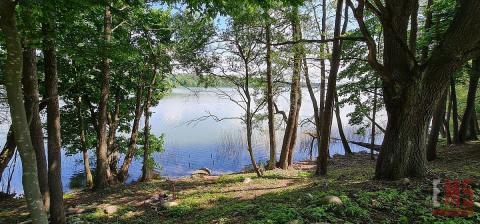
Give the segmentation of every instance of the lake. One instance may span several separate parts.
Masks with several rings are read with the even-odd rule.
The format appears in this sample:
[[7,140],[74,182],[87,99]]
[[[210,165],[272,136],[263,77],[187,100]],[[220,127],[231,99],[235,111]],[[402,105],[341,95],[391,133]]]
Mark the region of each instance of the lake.
[[[153,113],[151,119],[152,133],[156,135],[165,134],[165,151],[152,155],[160,167],[159,171],[162,176],[172,178],[190,175],[192,171],[204,167],[209,168],[216,175],[241,171],[251,163],[243,140],[244,138],[243,125],[240,120],[230,119],[219,122],[209,119],[188,124],[193,120],[211,113],[219,117],[239,117],[242,113],[242,108],[226,99],[221,99],[213,88],[206,89],[200,88],[174,88],[171,95],[162,99],[158,105],[151,109]],[[83,180],[83,166],[81,153],[74,156],[62,156],[62,179],[65,193],[71,189],[71,183],[72,179]],[[268,130],[266,125],[267,121],[263,121],[255,131],[254,136],[254,152],[256,160],[265,163],[268,159]],[[295,161],[306,160],[310,158],[309,150],[311,138],[303,133],[312,129],[312,125],[304,125],[300,127],[294,157]],[[354,135],[355,128],[349,125],[345,115],[353,109],[348,105],[341,109],[341,113],[344,129],[348,139],[367,142],[370,138]],[[18,157],[13,173],[11,190],[20,195],[23,191],[21,181],[21,167],[20,158]],[[302,105],[300,113],[301,120],[312,116],[312,106],[307,90],[303,89]],[[137,180],[141,175],[142,160],[138,158],[133,161],[129,171],[128,183]],[[277,102],[280,109],[288,113],[288,92],[279,96]],[[340,142],[334,141],[330,145],[330,154],[345,154]],[[7,179],[13,167],[14,159],[5,171],[1,183],[2,189],[6,189]],[[332,137],[338,137],[338,128],[334,119],[332,126]],[[277,133],[277,145],[280,150],[283,133],[280,129]],[[4,127],[1,134],[0,144],[3,146],[8,127]],[[353,151],[366,151],[367,149],[350,144]],[[236,96],[234,89],[224,88],[220,90]],[[277,115],[278,121],[282,120],[281,115]],[[94,151],[90,150],[90,156],[94,156]],[[316,158],[316,151],[312,157]],[[92,163],[96,160],[91,158]]]

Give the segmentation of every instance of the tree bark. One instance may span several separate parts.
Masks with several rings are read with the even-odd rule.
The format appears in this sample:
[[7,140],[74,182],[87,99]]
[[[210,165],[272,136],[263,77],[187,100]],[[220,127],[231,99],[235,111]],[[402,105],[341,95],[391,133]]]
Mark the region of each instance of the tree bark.
[[23,73],[22,81],[25,98],[24,102],[25,106],[27,119],[30,125],[30,131],[31,139],[35,152],[40,189],[42,194],[45,208],[48,210],[50,206],[50,197],[48,179],[47,161],[45,153],[43,129],[39,111],[40,113],[39,104],[39,92],[37,75],[36,56],[35,49],[28,47],[29,43],[24,43],[25,47],[23,51]]
[[470,74],[469,88],[467,98],[466,106],[465,110],[459,130],[458,138],[460,143],[464,143],[468,140],[474,140],[477,138],[476,133],[474,119],[476,119],[475,109],[476,93],[480,76],[480,57],[473,60],[472,67]]
[[[427,4],[425,9],[426,11],[424,29],[425,31],[429,31],[429,30],[432,26],[432,18],[433,16],[431,7],[433,3],[433,0],[427,0]],[[428,59],[429,51],[429,45],[426,45],[422,48],[421,53],[421,61],[424,62]]]
[[[340,40],[334,40],[333,43],[332,54],[332,58],[330,62],[331,66],[328,80],[328,84],[325,103],[325,109],[323,112],[321,123],[322,124],[321,131],[319,138],[320,149],[319,156],[317,160],[317,166],[316,175],[322,175],[322,176],[327,174],[327,164],[329,143],[331,131],[332,115],[333,113],[334,101],[336,90],[336,83],[337,75],[340,63],[340,59],[342,43]],[[341,34],[341,24],[343,0],[338,0],[337,2],[335,20],[334,34],[334,38],[338,38]]]
[[458,110],[456,93],[455,82],[454,78],[452,76],[450,83],[451,92],[452,112],[453,133],[453,141],[455,144],[459,144],[460,142],[459,136],[458,117]]
[[[44,69],[45,77],[45,86],[47,101],[47,129],[48,137],[47,141],[48,151],[48,182],[51,202],[50,205],[50,222],[54,224],[62,224],[66,222],[63,203],[63,189],[61,173],[61,135],[59,101],[58,90],[58,82],[57,65],[55,45],[55,30],[53,21],[50,20],[42,25],[43,39]],[[47,14],[51,18],[55,18],[52,10],[48,10]]]
[[136,97],[135,112],[130,138],[126,155],[122,165],[118,173],[118,180],[121,182],[125,182],[127,178],[128,174],[128,170],[132,160],[135,155],[135,154],[137,147],[137,140],[139,125],[142,113],[143,112],[142,107],[143,86],[144,85],[139,83],[137,87]]
[[339,94],[335,93],[335,97],[334,101],[335,107],[335,114],[337,122],[337,125],[339,133],[344,150],[346,155],[350,155],[353,154],[348,141],[346,137],[344,132],[340,114],[340,107],[338,104],[338,95]]
[[[320,130],[321,126],[320,122],[320,113],[318,105],[313,88],[311,84],[311,81],[309,76],[308,67],[305,54],[303,54],[303,62],[304,72],[306,84],[312,104],[313,108],[314,115],[315,129],[317,137],[317,139],[320,135]],[[317,144],[317,148],[318,152],[320,150],[319,146],[321,145]],[[313,147],[313,139],[312,142],[311,146]],[[311,156],[313,153],[312,151]]]
[[141,180],[144,182],[150,181],[153,176],[153,160],[149,157],[151,157],[151,152],[149,139],[150,135],[150,123],[149,123],[151,115],[150,113],[151,101],[152,96],[156,82],[156,78],[158,74],[157,68],[158,64],[154,63],[153,70],[154,77],[148,87],[145,102],[143,107],[145,119],[144,124],[145,124],[144,131],[144,151],[143,156],[142,175]]
[[[39,180],[40,190],[42,194],[45,208],[48,210],[50,206],[50,201],[48,185],[48,178],[47,161],[45,153],[44,139],[41,117],[40,119],[39,96],[37,70],[36,49],[32,47],[32,39],[31,35],[27,34],[23,37],[22,43],[23,47],[23,60],[22,83],[25,97],[24,102],[26,112],[27,120],[29,123],[31,139],[35,152],[37,163],[37,168]],[[20,5],[22,8],[21,13],[21,17],[25,26],[36,26],[32,13],[32,1],[25,1]]]
[[[320,121],[322,120],[321,117],[323,114],[325,105],[326,79],[326,67],[325,63],[326,51],[327,46],[325,42],[320,45],[320,71],[321,75],[320,86],[320,91],[319,108],[320,106],[319,115]],[[326,6],[327,4],[326,0],[322,0],[322,6],[321,33],[320,37],[322,41],[325,41],[326,37],[326,16],[327,10]],[[318,142],[317,145],[319,145]]]
[[[300,77],[301,61],[302,49],[300,44],[296,43],[293,48],[294,54],[294,61],[290,97],[290,106],[289,113],[285,130],[279,162],[279,167],[283,169],[287,169],[288,167],[290,148],[294,140],[297,123],[298,100],[299,100]],[[293,11],[292,20],[293,40],[296,41],[300,40],[301,36],[299,22],[298,7],[294,7]]]
[[[480,2],[467,0],[462,1],[450,26],[442,37],[441,43],[434,48],[426,64],[419,65],[404,44],[406,40],[409,13],[415,1],[402,2],[387,0],[385,5],[389,17],[383,21],[384,27],[384,52],[383,56],[384,64],[380,66],[371,53],[369,60],[383,80],[384,97],[388,118],[388,123],[381,151],[376,165],[376,178],[389,180],[407,177],[417,177],[424,176],[426,172],[426,140],[428,126],[435,106],[439,103],[441,96],[446,90],[453,74],[468,60],[474,56],[480,41],[480,34],[475,30],[480,29],[480,18],[476,15],[480,14]],[[373,44],[369,40],[370,49]]]
[[439,136],[439,131],[443,124],[445,115],[445,105],[447,92],[446,92],[442,95],[444,95],[439,103],[436,107],[433,116],[432,121],[432,125],[431,127],[427,145],[427,159],[428,161],[432,161],[436,159],[437,157],[437,144]]
[[27,207],[30,213],[33,224],[47,224],[48,220],[39,186],[38,179],[36,159],[29,131],[29,125],[27,119],[23,100],[24,98],[21,87],[22,69],[23,64],[22,51],[19,34],[17,28],[15,10],[16,2],[5,0],[0,1],[0,26],[4,34],[5,40],[5,48],[7,52],[7,56],[4,71],[4,83],[6,88],[12,123],[15,135],[14,135],[21,158],[23,171],[22,179],[25,197],[27,202]]
[[375,159],[374,156],[374,152],[373,148],[375,145],[375,134],[376,136],[375,124],[377,108],[377,78],[375,79],[374,88],[375,88],[374,91],[373,106],[372,111],[372,120],[371,139],[371,146],[370,155],[372,160]]
[[150,134],[150,110],[149,112],[150,105],[151,91],[151,87],[149,87],[149,91],[147,93],[147,97],[146,102],[144,106],[144,118],[145,116],[144,125],[144,150],[143,154],[142,175],[141,180],[142,182],[146,182],[150,181],[153,177],[153,166],[152,162],[153,162],[150,157],[151,154],[150,149],[150,144],[149,140]]
[[450,129],[450,116],[452,108],[452,104],[451,99],[450,89],[447,89],[447,96],[448,98],[446,104],[446,108],[447,108],[445,120],[443,121],[445,129],[447,142],[447,145],[451,145],[452,143],[452,139]]
[[88,150],[86,143],[86,140],[84,123],[82,111],[82,98],[79,96],[77,99],[77,113],[79,125],[81,149],[83,157],[86,185],[87,188],[90,189],[93,187],[93,178],[90,167],[90,163],[89,159]]
[[117,90],[115,94],[115,103],[113,115],[110,116],[109,123],[107,146],[107,154],[109,158],[109,166],[112,177],[118,176],[117,169],[118,162],[120,155],[119,151],[118,153],[118,148],[116,144],[116,135],[120,120],[120,103],[121,99],[119,91]]
[[97,159],[96,166],[95,189],[102,189],[108,187],[111,176],[110,170],[109,168],[107,150],[108,152],[106,127],[107,125],[107,107],[109,95],[110,69],[110,60],[107,55],[112,33],[112,17],[110,9],[110,0],[105,0],[104,19],[104,31],[103,38],[106,46],[103,46],[102,59],[101,93],[99,104],[98,121],[98,144],[96,153]]
[[273,95],[273,86],[271,50],[271,30],[270,17],[267,10],[265,13],[266,21],[265,29],[266,35],[266,63],[267,93],[267,105],[268,115],[269,137],[269,144],[270,154],[269,158],[268,169],[274,169],[276,166],[276,147],[275,124],[274,109],[273,100],[274,102]]
[[7,135],[6,142],[1,152],[0,153],[0,177],[2,177],[5,169],[8,165],[8,164],[13,157],[16,148],[16,144],[14,135],[13,131],[13,127],[11,124]]

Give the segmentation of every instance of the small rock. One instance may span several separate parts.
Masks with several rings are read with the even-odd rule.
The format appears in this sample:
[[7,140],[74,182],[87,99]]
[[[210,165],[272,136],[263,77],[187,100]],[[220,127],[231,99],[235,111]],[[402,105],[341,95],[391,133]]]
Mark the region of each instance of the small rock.
[[179,205],[178,204],[178,203],[174,201],[165,201],[167,202],[163,202],[161,205],[162,207],[167,208],[171,208]]
[[86,211],[85,210],[84,208],[76,207],[70,207],[66,209],[66,215],[71,215],[80,214]]
[[200,168],[200,169],[193,171],[191,175],[192,177],[197,176],[209,176],[211,175],[211,171],[207,168]]
[[245,178],[243,181],[244,184],[247,184],[253,181],[252,180],[251,178]]
[[474,207],[477,207],[475,208],[480,209],[480,202],[474,202]]
[[103,212],[109,215],[116,213],[118,211],[118,207],[113,205],[109,205],[105,207],[104,207],[103,211],[105,211]]
[[410,179],[408,178],[405,178],[401,179],[400,183],[403,185],[409,185],[410,183]]
[[340,198],[336,196],[326,196],[321,199],[321,203],[329,205],[333,204],[334,205],[341,205],[343,204]]

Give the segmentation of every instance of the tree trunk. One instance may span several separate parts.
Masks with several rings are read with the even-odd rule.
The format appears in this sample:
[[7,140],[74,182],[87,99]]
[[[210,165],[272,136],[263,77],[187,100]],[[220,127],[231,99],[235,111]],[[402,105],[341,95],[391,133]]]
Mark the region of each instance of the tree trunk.
[[353,153],[348,143],[348,141],[346,137],[344,132],[340,114],[340,108],[338,104],[338,96],[336,92],[334,101],[335,107],[335,114],[337,122],[337,125],[339,133],[344,150],[346,155],[350,155],[353,154]]
[[31,139],[35,152],[37,164],[37,168],[39,180],[40,190],[42,194],[45,207],[48,210],[50,206],[50,201],[48,179],[47,161],[45,153],[43,129],[39,111],[39,94],[37,74],[36,57],[35,49],[28,47],[28,43],[25,43],[25,47],[23,51],[23,73],[22,81],[25,98],[24,102],[25,106],[27,119],[30,125],[30,131]]
[[372,120],[371,139],[371,146],[370,155],[372,160],[375,159],[374,156],[374,152],[373,148],[375,145],[375,137],[376,133],[375,129],[377,106],[377,78],[375,79],[374,88],[375,88],[374,91],[373,106],[372,111]]
[[141,180],[142,182],[146,182],[150,181],[153,177],[153,162],[151,158],[150,145],[149,139],[150,133],[150,126],[149,122],[150,118],[150,110],[149,112],[150,105],[151,91],[151,87],[150,86],[148,92],[146,102],[144,106],[144,118],[145,116],[144,125],[144,150],[143,154],[142,175]]
[[[300,97],[299,95],[300,81],[301,58],[302,52],[301,44],[297,43],[294,46],[294,61],[290,97],[290,107],[282,145],[282,148],[279,163],[279,167],[283,169],[288,169],[289,152],[294,136],[296,136],[295,132],[297,123],[297,111],[298,101]],[[299,22],[298,7],[293,8],[292,23],[293,35],[293,40],[296,41],[300,40],[301,36]]]
[[467,98],[466,106],[465,110],[459,130],[458,138],[460,143],[464,143],[468,140],[474,140],[477,138],[476,133],[474,119],[476,119],[475,109],[476,93],[480,76],[480,57],[473,60],[472,67],[470,74],[469,88]]
[[[333,43],[331,65],[326,96],[325,106],[325,110],[323,112],[321,123],[322,124],[321,131],[319,138],[320,149],[319,156],[317,160],[317,166],[316,175],[327,175],[327,164],[329,143],[331,131],[331,127],[334,102],[335,95],[336,89],[336,83],[337,75],[340,63],[340,59],[342,43],[340,40],[334,40]],[[338,38],[341,33],[341,23],[343,0],[338,0],[337,2],[335,19],[334,38]]]
[[[50,202],[50,222],[56,224],[61,224],[66,222],[65,218],[63,202],[63,189],[61,171],[61,135],[59,102],[58,89],[58,82],[57,65],[55,47],[55,30],[53,20],[42,24],[43,38],[44,70],[45,74],[45,86],[47,101],[47,108],[48,158],[48,180],[51,204]],[[51,18],[55,18],[51,9],[47,13]]]
[[270,17],[267,10],[265,13],[266,17],[267,23],[265,27],[266,37],[266,63],[267,93],[267,105],[268,115],[269,137],[269,141],[270,155],[267,169],[274,169],[276,166],[276,148],[275,125],[274,109],[273,100],[274,102],[273,95],[273,84],[271,54],[271,30]]
[[8,165],[8,164],[13,157],[16,148],[16,144],[14,135],[13,131],[13,127],[11,124],[7,135],[6,142],[1,152],[0,153],[0,177],[2,177],[5,169]]
[[96,153],[97,159],[96,165],[95,188],[100,189],[106,188],[109,184],[111,177],[110,169],[109,168],[107,150],[108,152],[106,127],[107,125],[107,107],[109,95],[110,69],[110,60],[107,55],[112,33],[112,17],[110,9],[110,0],[105,0],[104,21],[104,32],[103,36],[106,46],[103,47],[102,58],[101,94],[99,104],[98,121],[98,144]]
[[[320,121],[320,113],[318,105],[312,85],[311,86],[311,81],[309,76],[308,67],[305,54],[303,56],[303,63],[305,79],[310,98],[312,102],[313,109],[314,115],[315,129],[317,137],[318,139],[320,135],[320,130],[321,126]],[[319,152],[319,144],[317,144],[317,149]],[[313,147],[313,139],[312,141],[311,148]],[[312,156],[313,152],[312,153],[311,151],[310,156]]]
[[[154,75],[148,87],[145,102],[143,107],[144,111],[145,120],[144,135],[144,151],[143,156],[142,175],[141,180],[146,182],[152,179],[153,175],[153,165],[154,167],[153,160],[149,157],[151,157],[150,144],[149,140],[150,132],[150,126],[149,121],[151,116],[150,112],[151,102],[152,95],[156,84],[156,79],[158,74],[157,63],[155,62],[153,66],[153,71],[152,71]],[[163,80],[163,76],[162,78],[161,80]]]
[[113,115],[109,116],[110,117],[109,122],[108,138],[107,143],[107,149],[108,147],[107,153],[109,158],[109,162],[110,172],[113,178],[114,177],[118,175],[117,170],[118,161],[120,156],[120,154],[117,147],[115,142],[116,140],[116,136],[118,127],[120,120],[119,113],[120,115],[120,103],[121,99],[119,91],[117,90],[115,94],[115,103]]
[[93,186],[93,178],[90,167],[90,163],[89,159],[88,150],[86,143],[85,131],[82,110],[82,98],[79,96],[77,100],[77,112],[78,116],[79,128],[80,134],[79,132],[80,137],[81,149],[83,157],[84,168],[86,181],[86,187],[90,190]]
[[432,121],[432,125],[431,127],[427,145],[427,159],[428,161],[432,161],[436,159],[437,157],[437,145],[439,134],[440,129],[444,121],[445,113],[445,106],[447,91],[442,98],[440,102],[436,107],[433,116]]
[[[427,4],[425,9],[426,13],[425,18],[425,22],[424,27],[425,31],[429,31],[429,30],[432,26],[432,18],[433,16],[431,7],[433,3],[433,0],[427,0]],[[422,48],[421,53],[421,61],[424,62],[428,59],[429,47],[429,45],[426,45]]]
[[[364,36],[369,49],[368,62],[382,78],[384,99],[388,116],[388,122],[382,147],[377,162],[375,176],[379,179],[389,180],[407,177],[420,177],[426,173],[426,141],[428,127],[435,105],[439,104],[441,96],[446,90],[453,74],[467,61],[474,56],[480,41],[480,17],[476,16],[480,13],[480,1],[461,1],[450,26],[441,38],[441,43],[435,46],[425,64],[418,64],[415,56],[405,45],[407,38],[410,13],[416,2],[387,0],[384,8],[381,9],[383,30],[384,35],[383,54],[383,64],[378,63],[376,55],[376,46],[365,25],[363,12],[366,1],[360,1],[355,11],[355,17]],[[355,8],[353,3],[349,0],[350,7]]]
[[447,91],[447,96],[448,98],[446,104],[446,108],[447,108],[445,120],[444,121],[443,120],[445,129],[447,141],[447,145],[451,145],[452,143],[452,139],[450,129],[450,121],[452,106],[452,104],[450,90],[449,88]]
[[30,213],[33,224],[47,224],[48,220],[39,186],[36,159],[34,149],[31,140],[27,118],[23,100],[24,98],[21,87],[22,69],[23,64],[22,51],[19,34],[17,28],[15,10],[16,2],[5,0],[0,1],[0,25],[5,37],[5,48],[7,52],[7,56],[4,70],[4,79],[13,127],[15,135],[14,135],[21,158],[23,171],[22,179],[24,192],[27,203],[27,207]]
[[132,126],[130,138],[128,146],[128,149],[124,160],[119,172],[118,173],[118,180],[121,182],[125,182],[127,178],[128,174],[128,170],[132,160],[135,155],[137,147],[137,140],[139,125],[142,113],[143,112],[142,107],[143,86],[144,85],[139,83],[137,87],[136,98],[135,111],[134,120]]
[[452,77],[450,82],[451,94],[452,109],[453,131],[453,141],[455,144],[459,144],[460,142],[459,136],[458,117],[458,110],[456,92],[455,85],[455,81],[453,77]]
[[[325,63],[326,51],[325,51],[328,46],[324,42],[320,46],[320,79],[320,93],[319,106],[320,108],[319,113],[319,117],[320,121],[322,120],[321,117],[323,114],[325,105],[326,79],[326,67]],[[320,36],[322,41],[326,40],[326,21],[327,7],[326,9],[327,4],[326,0],[322,0],[322,7],[321,34]],[[318,143],[317,141],[317,145],[319,145]]]

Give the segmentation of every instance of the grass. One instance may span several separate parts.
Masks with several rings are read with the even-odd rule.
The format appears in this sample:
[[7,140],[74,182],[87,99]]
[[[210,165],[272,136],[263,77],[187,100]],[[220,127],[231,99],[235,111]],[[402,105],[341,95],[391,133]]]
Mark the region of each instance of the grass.
[[[425,178],[412,180],[407,184],[397,181],[390,182],[373,180],[374,162],[365,153],[347,157],[335,157],[330,161],[328,177],[319,178],[313,176],[314,163],[304,162],[295,165],[295,169],[267,171],[264,177],[258,179],[252,173],[227,175],[200,179],[183,178],[175,181],[178,206],[167,209],[152,206],[148,201],[151,197],[161,193],[171,194],[173,189],[172,181],[156,180],[150,183],[138,183],[128,186],[115,186],[102,192],[78,191],[68,193],[65,197],[67,207],[76,207],[85,208],[88,212],[68,216],[68,223],[229,223],[252,223],[256,224],[279,223],[319,223],[323,222],[336,223],[480,223],[480,210],[471,218],[447,218],[432,215],[432,180],[436,178],[471,178],[475,180],[474,191],[479,192],[480,141],[460,146],[440,148],[438,160],[428,164],[429,172]],[[14,223],[28,220],[23,199],[10,199],[0,203],[0,223]],[[325,205],[321,199],[327,195],[335,195],[342,199],[344,205]],[[107,205],[118,205],[118,211],[111,215],[105,214],[102,208]],[[244,178],[252,178],[251,182],[247,184],[243,183]],[[478,193],[475,200],[479,202]]]

